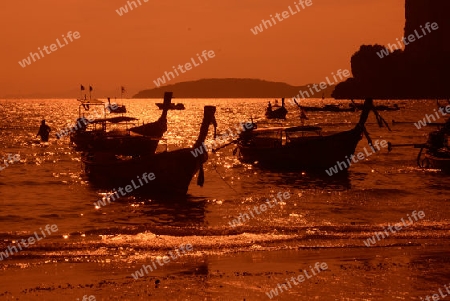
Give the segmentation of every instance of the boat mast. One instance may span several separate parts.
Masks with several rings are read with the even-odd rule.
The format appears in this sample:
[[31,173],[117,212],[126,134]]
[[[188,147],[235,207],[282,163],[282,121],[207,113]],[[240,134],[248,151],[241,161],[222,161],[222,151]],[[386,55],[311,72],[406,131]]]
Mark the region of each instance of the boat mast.
[[125,89],[124,86],[121,86],[121,95],[120,93],[121,97],[121,101],[122,101],[123,93],[125,93]]

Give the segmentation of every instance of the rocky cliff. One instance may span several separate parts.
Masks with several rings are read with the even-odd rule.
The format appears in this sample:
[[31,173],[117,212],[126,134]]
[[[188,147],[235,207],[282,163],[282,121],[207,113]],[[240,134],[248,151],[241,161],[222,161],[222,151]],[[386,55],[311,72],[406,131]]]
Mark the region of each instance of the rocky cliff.
[[[450,0],[405,0],[405,23],[404,34],[405,42],[393,41],[385,47],[378,45],[363,45],[351,58],[352,73],[354,77],[338,85],[333,93],[333,97],[341,99],[350,98],[362,98],[371,97],[379,99],[403,99],[450,98],[450,90],[447,86],[448,72],[450,68]],[[396,46],[402,46],[404,44],[404,50]],[[430,27],[435,23],[434,29]]]

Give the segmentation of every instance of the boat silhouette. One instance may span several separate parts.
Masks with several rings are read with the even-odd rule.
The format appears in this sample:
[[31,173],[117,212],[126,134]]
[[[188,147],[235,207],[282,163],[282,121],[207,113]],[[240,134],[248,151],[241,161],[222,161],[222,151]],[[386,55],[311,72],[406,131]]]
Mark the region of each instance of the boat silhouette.
[[288,111],[287,110],[285,107],[285,101],[283,97],[282,99],[282,103],[281,107],[278,106],[276,100],[274,107],[278,107],[277,109],[273,110],[271,105],[269,101],[269,103],[265,114],[267,119],[285,119]]
[[[400,110],[400,107],[396,104],[392,105],[394,106],[383,105],[379,105],[373,107],[378,111],[396,111]],[[350,103],[349,106],[352,110],[362,110],[364,105],[365,104],[354,103]]]
[[[77,124],[85,125],[78,127],[75,131],[70,134],[70,141],[74,144],[76,149],[82,151],[110,152],[115,154],[135,156],[144,153],[146,154],[155,152],[163,135],[167,130],[167,112],[171,102],[172,92],[165,92],[164,97],[164,101],[165,107],[160,117],[156,122],[145,124],[139,126],[137,118],[125,116],[121,116],[106,118],[106,109],[102,101],[88,101],[89,108],[95,106],[99,106],[105,110],[103,118],[97,118],[87,121],[82,108],[86,109],[86,102],[82,101],[79,108],[79,118]],[[115,129],[111,129],[114,125]]]
[[281,127],[259,128],[248,130],[241,133],[238,139],[237,144],[240,160],[247,163],[252,163],[257,162],[259,166],[269,168],[295,170],[325,168],[329,168],[335,165],[339,161],[345,161],[353,155],[357,145],[365,132],[370,140],[364,125],[373,106],[373,99],[367,99],[364,104],[364,108],[360,116],[359,122],[353,129],[324,136],[320,127],[312,126]]
[[310,112],[353,112],[356,110],[353,108],[343,108],[339,105],[332,104],[328,104],[321,107],[302,106],[302,107],[305,111]]
[[[169,110],[184,110],[185,108],[184,104],[182,103],[178,103],[176,104],[172,103],[171,105],[170,103]],[[165,105],[164,103],[156,103],[156,104],[160,110],[163,110]]]
[[165,151],[161,153],[150,153],[136,157],[123,157],[110,153],[93,152],[85,153],[82,160],[86,174],[90,182],[97,186],[105,187],[109,188],[128,185],[133,181],[137,181],[138,177],[145,173],[149,174],[154,173],[154,179],[139,187],[139,192],[151,195],[162,195],[166,196],[181,195],[186,195],[190,183],[195,174],[199,172],[197,184],[203,186],[204,181],[203,164],[208,160],[208,155],[206,151],[193,155],[196,149],[202,149],[203,145],[208,133],[209,124],[214,124],[214,134],[216,133],[215,129],[217,125],[215,118],[216,107],[212,106],[204,106],[204,115],[198,138],[194,145],[190,148],[185,148],[172,151]]
[[[428,168],[439,169],[446,173],[450,173],[450,150],[448,146],[448,137],[450,133],[450,129],[448,126],[450,125],[450,121],[447,121],[444,127],[438,130],[429,133],[427,142],[424,144],[416,145],[415,147],[420,149],[419,153],[417,157],[417,162],[420,168]],[[424,159],[422,159],[422,155],[424,155]],[[422,152],[426,149],[425,153]]]

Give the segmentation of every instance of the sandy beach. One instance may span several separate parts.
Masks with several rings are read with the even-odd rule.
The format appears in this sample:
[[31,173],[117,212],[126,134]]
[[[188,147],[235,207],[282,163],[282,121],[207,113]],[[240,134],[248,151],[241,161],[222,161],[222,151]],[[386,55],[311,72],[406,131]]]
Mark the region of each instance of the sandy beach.
[[125,264],[116,258],[107,259],[103,256],[80,256],[68,258],[63,255],[53,256],[43,263],[38,259],[18,258],[4,267],[0,276],[2,285],[1,300],[82,300],[84,296],[93,296],[98,300],[270,300],[266,293],[290,279],[302,274],[317,262],[327,262],[328,269],[297,284],[279,294],[274,300],[417,300],[435,291],[450,281],[448,249],[449,245],[441,240],[401,241],[389,247],[368,247],[330,248],[311,247],[299,248],[291,246],[279,251],[260,251],[231,253],[224,255],[207,255],[207,251],[198,252],[194,255],[178,259],[136,280],[130,275],[144,264],[148,264],[148,260],[138,261],[131,264]]

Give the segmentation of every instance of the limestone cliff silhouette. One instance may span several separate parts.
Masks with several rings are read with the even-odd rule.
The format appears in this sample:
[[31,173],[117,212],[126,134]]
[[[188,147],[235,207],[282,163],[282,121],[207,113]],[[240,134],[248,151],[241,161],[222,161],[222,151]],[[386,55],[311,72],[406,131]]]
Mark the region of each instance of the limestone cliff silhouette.
[[[307,86],[292,86],[285,83],[277,82],[272,82],[256,79],[223,78],[225,79],[203,79],[195,81],[183,82],[151,89],[141,91],[132,97],[135,98],[160,98],[164,91],[172,91],[177,98],[279,98],[283,97],[290,98],[298,94],[300,90],[305,91],[309,91]],[[312,98],[321,98],[323,93],[325,97],[330,97],[335,87],[334,85],[313,95]]]
[[[392,41],[392,45],[389,45],[389,49],[379,45],[364,45],[351,57],[351,64],[353,77],[337,85],[332,96],[338,99],[363,98],[370,97],[378,99],[411,99],[450,98],[450,90],[447,86],[448,82],[450,67],[450,0],[405,0],[405,13],[406,21],[404,31],[404,37],[414,36],[414,42],[407,41],[403,50],[395,50],[394,44],[401,45],[399,41]],[[439,28],[425,35],[421,29],[428,23],[437,23]],[[380,56],[383,50],[386,55]]]

